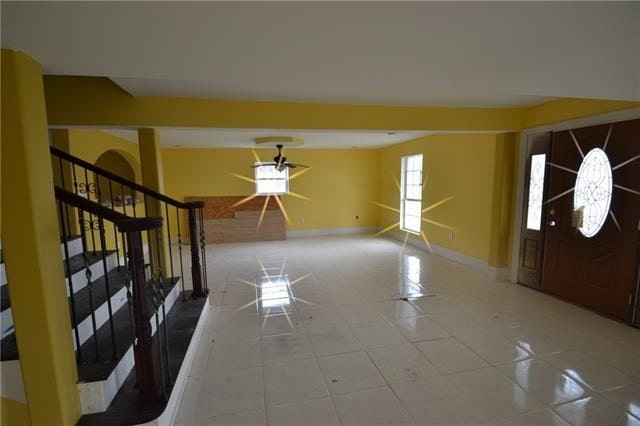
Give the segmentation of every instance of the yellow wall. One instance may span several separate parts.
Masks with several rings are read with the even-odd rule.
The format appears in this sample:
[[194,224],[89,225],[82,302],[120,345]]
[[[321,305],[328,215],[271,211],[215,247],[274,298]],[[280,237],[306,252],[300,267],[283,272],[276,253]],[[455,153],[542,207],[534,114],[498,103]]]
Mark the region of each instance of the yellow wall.
[[107,151],[111,150],[115,150],[126,158],[132,166],[136,174],[136,181],[140,182],[140,158],[137,144],[100,130],[82,129],[70,129],[70,154],[71,154],[95,165],[96,160]]
[[115,125],[149,127],[157,126],[184,127],[320,129],[418,130],[422,129],[439,130],[515,130],[521,127],[526,109],[520,108],[459,108],[329,104],[219,100],[185,98],[133,97],[106,77],[46,76],[45,83],[48,118],[50,124],[61,126],[79,126],[86,125],[109,126]]
[[[311,170],[290,181],[290,191],[311,198],[311,202],[288,195],[283,198],[283,203],[293,224],[292,230],[344,227],[372,227],[378,224],[378,211],[373,203],[377,200],[378,190],[377,174],[378,154],[377,150],[355,149],[324,150],[310,149],[294,149],[286,154],[291,161],[311,166]],[[163,149],[164,179],[166,194],[181,201],[187,196],[249,195],[255,193],[255,184],[231,175],[235,173],[253,179],[254,158],[250,149]],[[264,150],[256,150],[262,160],[267,161],[273,156],[274,149]],[[291,172],[292,176],[303,169],[296,169]]]
[[27,405],[7,398],[0,398],[0,423],[4,426],[27,426],[31,424],[29,413]]
[[[386,148],[381,151],[379,164],[380,202],[398,210],[400,203],[400,195],[394,179],[400,180],[401,156],[423,153],[423,170],[429,177],[423,193],[423,208],[450,196],[454,198],[424,214],[426,218],[442,223],[453,228],[453,240],[450,240],[450,231],[444,228],[423,222],[422,228],[430,242],[484,260],[489,260],[493,196],[493,188],[496,134],[436,134]],[[380,207],[380,227],[385,228],[399,221],[399,213]]]
[[632,108],[640,107],[640,102],[617,101],[588,99],[560,99],[528,108],[526,112],[522,128],[528,128],[546,124],[556,123],[568,120],[620,110]]

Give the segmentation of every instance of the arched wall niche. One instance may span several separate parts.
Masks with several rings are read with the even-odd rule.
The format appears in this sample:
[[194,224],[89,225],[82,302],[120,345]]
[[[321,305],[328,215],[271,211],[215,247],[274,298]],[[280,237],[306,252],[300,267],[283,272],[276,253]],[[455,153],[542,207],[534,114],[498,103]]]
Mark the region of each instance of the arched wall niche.
[[[94,164],[99,167],[128,180],[138,183],[140,183],[140,166],[137,159],[129,153],[125,151],[117,149],[109,149],[101,154],[96,160]],[[112,196],[117,205],[121,203],[123,199],[132,195],[130,189],[121,185],[116,182],[110,182],[106,177],[99,177],[97,183],[100,190],[100,201],[110,201]]]

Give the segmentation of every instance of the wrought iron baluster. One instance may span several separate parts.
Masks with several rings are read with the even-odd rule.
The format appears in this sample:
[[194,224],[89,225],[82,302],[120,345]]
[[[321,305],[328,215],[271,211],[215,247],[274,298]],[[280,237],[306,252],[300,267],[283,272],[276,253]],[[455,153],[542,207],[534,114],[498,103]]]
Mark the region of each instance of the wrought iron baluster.
[[[117,263],[117,267],[120,268],[120,255],[118,239],[118,232],[117,232],[115,224],[113,224],[114,239],[116,254]],[[115,209],[112,180],[109,178],[108,180],[109,184],[110,200],[112,209]]]
[[[173,381],[171,377],[170,360],[169,340],[168,335],[168,320],[166,312],[166,299],[167,291],[165,286],[166,280],[160,280],[159,282],[162,313],[163,323],[164,342],[165,362],[165,366],[166,370],[167,380],[170,385],[173,385]],[[169,280],[170,286],[169,291],[173,290],[173,281]],[[158,329],[158,333],[160,332]]]
[[209,292],[208,288],[207,271],[206,246],[206,238],[204,226],[204,209],[199,207],[200,227],[200,237],[201,253],[202,263],[203,281],[203,285],[205,296]]
[[71,163],[72,171],[73,186],[74,194],[76,194],[77,195],[79,193],[77,176],[76,173],[75,164]]
[[76,346],[76,353],[77,363],[82,363],[82,355],[80,338],[79,333],[79,325],[77,320],[77,316],[75,300],[73,288],[72,279],[68,241],[69,236],[68,231],[69,227],[65,226],[63,215],[63,210],[68,210],[69,206],[63,205],[63,201],[58,201],[60,215],[62,219],[61,221],[62,225],[62,235],[65,257],[65,263],[67,274],[67,278],[69,290],[71,306],[71,316]]
[[182,302],[186,301],[185,288],[184,268],[183,266],[182,243],[182,237],[180,229],[180,213],[179,215],[180,210],[176,207],[177,231],[178,246],[178,250],[180,266],[180,275],[182,290]]
[[135,191],[132,187],[131,192],[132,201],[133,217],[136,218],[137,216],[137,196]]
[[120,189],[121,193],[120,194],[121,202],[123,209],[123,214],[127,215],[127,211],[126,206],[127,205],[126,196],[124,189],[124,184],[122,183],[120,183]]
[[171,237],[170,227],[170,223],[169,208],[167,203],[166,202],[164,203],[165,207],[166,226],[167,232],[167,238],[169,251],[170,273],[170,277],[173,278],[174,276],[174,270],[172,250]]
[[[97,327],[96,320],[93,297],[93,290],[92,273],[89,261],[89,257],[85,249],[83,254],[85,263],[85,276],[87,281],[87,285],[89,297],[89,306],[92,325],[95,356],[96,361],[100,360],[99,345],[97,333]],[[94,225],[94,220],[84,220],[83,223],[85,231],[89,228],[93,229],[97,225]]]
[[[88,171],[85,167],[84,172],[85,178],[85,182],[79,184],[80,190],[80,194],[86,195],[86,199],[91,199],[91,193],[95,193],[95,185],[89,182],[88,175]],[[92,226],[90,228],[92,245],[94,253],[96,250],[96,246],[95,231]],[[93,222],[93,215],[89,212],[89,221]]]
[[165,375],[166,370],[164,366],[165,365],[164,352],[162,349],[163,341],[160,330],[160,310],[161,300],[160,291],[153,277],[151,281],[152,298],[154,309],[157,341],[160,347],[160,351],[159,355],[162,396],[166,401],[168,398],[167,394],[166,373]]
[[102,195],[100,187],[100,177],[94,170],[93,175],[94,181],[95,193],[96,201],[100,204],[102,205],[103,201],[102,199]]
[[[64,217],[66,217],[67,225],[67,229],[69,233],[70,236],[71,232],[71,223],[69,213],[70,206],[66,206],[64,210]],[[60,175],[61,179],[61,183],[63,188],[65,187],[65,177],[62,158],[59,158]]]
[[112,307],[111,300],[111,292],[109,282],[106,251],[105,233],[104,222],[102,218],[98,218],[98,224],[101,244],[102,248],[101,253],[106,293],[108,311],[113,352],[113,358],[114,360],[118,358],[118,354],[117,349]]
[[132,264],[130,259],[131,253],[127,246],[126,238],[124,232],[120,235],[122,236],[124,255],[124,268],[126,293],[128,314],[129,314],[129,320],[132,344],[136,345],[136,334],[135,329],[133,307],[131,274],[130,269]]

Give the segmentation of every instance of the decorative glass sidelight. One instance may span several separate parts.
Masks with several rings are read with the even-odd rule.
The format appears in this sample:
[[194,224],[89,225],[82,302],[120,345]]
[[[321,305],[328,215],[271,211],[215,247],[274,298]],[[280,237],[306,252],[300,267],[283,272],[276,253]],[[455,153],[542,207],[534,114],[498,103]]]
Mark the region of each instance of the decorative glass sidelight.
[[608,216],[612,198],[613,182],[611,165],[605,152],[599,148],[594,148],[586,154],[578,171],[575,185],[573,206],[575,211],[581,211],[581,220],[578,229],[585,237],[590,238],[596,235],[603,226]]
[[542,208],[543,200],[543,192],[545,180],[545,176],[546,154],[536,154],[531,157],[531,164],[529,186],[529,191],[527,215],[527,229],[532,230],[540,230],[541,228]]

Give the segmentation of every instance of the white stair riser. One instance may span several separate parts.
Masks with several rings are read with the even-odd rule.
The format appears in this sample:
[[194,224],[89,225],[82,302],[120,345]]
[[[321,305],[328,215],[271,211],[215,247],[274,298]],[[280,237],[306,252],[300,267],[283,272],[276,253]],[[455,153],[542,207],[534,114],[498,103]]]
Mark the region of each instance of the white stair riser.
[[[79,291],[87,285],[86,269],[84,268],[72,275],[72,285],[74,293]],[[94,282],[104,275],[104,266],[101,260],[90,266],[92,283]],[[117,260],[116,253],[110,253],[106,259],[106,270],[110,271],[117,266]],[[67,291],[67,297],[69,294],[68,278],[65,278],[65,284]]]
[[[83,253],[82,238],[76,238],[67,242],[67,248],[69,252],[69,256],[70,258],[76,255]],[[61,252],[63,261],[66,260],[64,243],[61,243]]]
[[[175,285],[171,291],[166,295],[165,306],[165,313],[169,314],[168,313],[171,308],[180,296],[180,286]],[[153,335],[156,331],[156,319],[154,314],[151,319],[152,331]],[[161,324],[164,320],[164,318],[161,306],[158,311],[159,323]]]
[[0,313],[0,321],[1,339],[13,333],[14,331],[12,313],[11,307]]
[[[132,344],[118,363],[115,369],[106,380],[93,382],[78,383],[81,402],[82,414],[86,414],[102,412],[106,410],[134,366],[133,346]],[[174,287],[167,295],[165,303],[165,311],[168,313],[180,295],[180,281]],[[152,327],[152,335],[156,332],[155,315],[149,320]],[[160,312],[160,323],[164,320]]]
[[[92,316],[88,316],[77,326],[80,342],[81,345],[93,335]],[[109,318],[109,313],[108,302],[106,301],[100,306],[94,310],[94,314],[96,323],[96,329],[99,329]],[[111,301],[112,313],[114,314],[127,302],[126,295],[126,287],[123,287],[111,297]],[[75,338],[75,329],[74,327],[72,338],[74,346],[74,350],[77,350]]]

